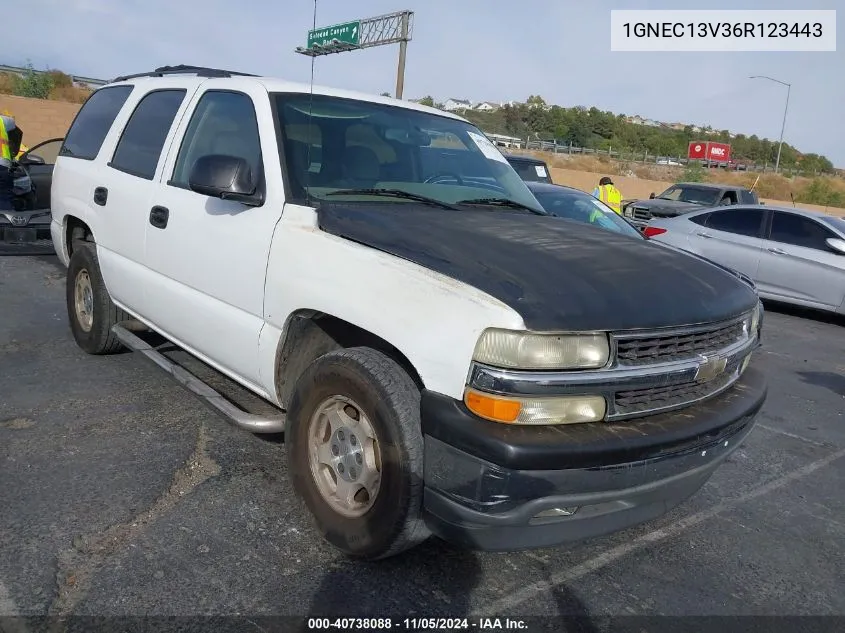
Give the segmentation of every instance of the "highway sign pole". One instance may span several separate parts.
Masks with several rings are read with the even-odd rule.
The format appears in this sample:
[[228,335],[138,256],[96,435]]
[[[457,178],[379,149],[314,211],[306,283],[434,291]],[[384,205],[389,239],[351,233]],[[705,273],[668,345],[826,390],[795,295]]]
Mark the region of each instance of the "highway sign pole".
[[351,21],[317,29],[309,30],[307,38],[307,46],[295,48],[297,53],[313,57],[396,43],[399,43],[399,58],[398,62],[395,97],[401,99],[403,95],[407,44],[412,39],[413,21],[413,12],[407,10],[371,18]]

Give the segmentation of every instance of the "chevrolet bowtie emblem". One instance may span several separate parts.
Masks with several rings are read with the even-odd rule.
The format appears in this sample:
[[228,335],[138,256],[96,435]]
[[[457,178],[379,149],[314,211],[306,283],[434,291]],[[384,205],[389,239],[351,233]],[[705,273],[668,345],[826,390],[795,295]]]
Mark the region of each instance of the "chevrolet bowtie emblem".
[[698,382],[706,382],[714,379],[725,371],[727,363],[727,358],[711,358],[703,357],[703,361],[699,366],[696,373],[695,380]]

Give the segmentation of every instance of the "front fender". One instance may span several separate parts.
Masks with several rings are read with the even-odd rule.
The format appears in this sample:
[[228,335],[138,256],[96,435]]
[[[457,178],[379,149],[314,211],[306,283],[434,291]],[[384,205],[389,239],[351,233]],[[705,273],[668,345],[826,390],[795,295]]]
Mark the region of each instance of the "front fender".
[[[524,329],[525,325],[521,316],[507,305],[473,287],[408,261],[321,231],[316,225],[316,215],[311,208],[286,205],[281,222],[277,225],[269,258],[265,299],[265,321],[282,336],[290,316],[304,309],[324,312],[344,320],[385,340],[404,354],[415,368],[427,388],[461,400],[475,344],[481,332],[488,327]],[[266,360],[262,362],[263,383],[269,376]]]

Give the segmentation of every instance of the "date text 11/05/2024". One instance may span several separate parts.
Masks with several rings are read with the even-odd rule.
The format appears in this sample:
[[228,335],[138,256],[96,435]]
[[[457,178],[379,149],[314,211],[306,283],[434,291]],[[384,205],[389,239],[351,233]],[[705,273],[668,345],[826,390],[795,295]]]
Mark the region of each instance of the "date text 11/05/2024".
[[646,38],[772,38],[820,38],[824,35],[822,22],[806,23],[745,22],[741,23],[723,22],[691,22],[687,23],[677,22],[627,22],[622,25],[625,30],[625,37]]
[[525,620],[510,618],[442,618],[429,617],[419,618],[387,618],[309,618],[307,622],[308,630],[356,631],[363,630],[388,630],[392,629],[410,631],[476,630],[491,631],[527,631],[528,625]]

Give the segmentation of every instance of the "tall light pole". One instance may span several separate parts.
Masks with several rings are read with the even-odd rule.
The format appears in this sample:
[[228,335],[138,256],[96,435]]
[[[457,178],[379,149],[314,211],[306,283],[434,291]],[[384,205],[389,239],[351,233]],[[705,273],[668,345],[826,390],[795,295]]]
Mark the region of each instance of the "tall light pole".
[[783,142],[783,138],[788,109],[791,88],[791,84],[768,76],[752,76],[749,78],[754,79],[758,78],[765,79],[778,83],[787,87],[787,92],[786,103],[784,113],[776,162],[775,173],[778,172]]

